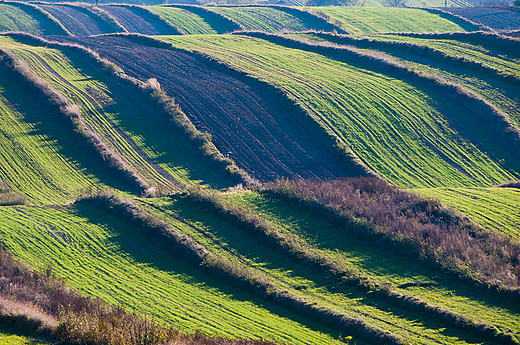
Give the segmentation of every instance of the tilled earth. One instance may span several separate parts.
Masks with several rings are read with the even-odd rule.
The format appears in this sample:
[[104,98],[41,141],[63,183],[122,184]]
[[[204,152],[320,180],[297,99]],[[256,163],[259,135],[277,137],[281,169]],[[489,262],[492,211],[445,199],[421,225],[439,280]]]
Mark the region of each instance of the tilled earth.
[[283,104],[281,99],[271,94],[266,88],[259,85],[252,85],[208,66],[187,53],[145,46],[120,37],[65,37],[60,40],[82,44],[94,50],[123,67],[126,73],[141,80],[156,78],[169,95],[174,97],[183,110],[199,130],[211,133],[214,143],[223,154],[233,159],[238,165],[260,181],[268,181],[280,178],[330,179],[354,175],[352,167],[335,154],[330,144],[311,129],[301,124],[296,116]]
[[157,21],[155,21],[151,18],[145,18],[130,8],[122,6],[103,6],[102,8],[107,11],[126,29],[132,33],[139,33],[149,35],[159,35],[169,34],[172,32],[163,25]]

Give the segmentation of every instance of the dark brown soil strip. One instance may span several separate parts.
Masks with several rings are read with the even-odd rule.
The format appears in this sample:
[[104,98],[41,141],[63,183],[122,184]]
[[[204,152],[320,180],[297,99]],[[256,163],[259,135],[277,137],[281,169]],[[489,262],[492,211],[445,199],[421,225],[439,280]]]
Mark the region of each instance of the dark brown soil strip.
[[87,14],[85,10],[80,10],[69,6],[47,5],[38,5],[43,9],[50,13],[60,21],[68,31],[75,35],[81,36],[96,35],[106,33],[106,30],[100,26],[98,21],[92,18],[92,14]]
[[102,8],[109,12],[114,17],[118,20],[118,22],[126,28],[128,32],[135,33],[139,33],[149,35],[163,35],[172,33],[170,28],[165,28],[163,24],[155,20],[151,16],[147,18],[133,8],[128,6],[103,6]]
[[271,181],[282,177],[291,178],[329,179],[354,175],[352,167],[337,156],[327,141],[292,114],[287,105],[258,85],[251,85],[227,74],[209,67],[192,56],[186,53],[144,46],[119,37],[98,37],[96,38],[63,38],[63,40],[72,41],[85,45],[105,56],[122,66],[127,74],[142,80],[154,77],[158,79],[164,89],[175,98],[192,122],[201,130],[212,134],[214,143],[221,152],[231,158],[252,176],[262,181]]

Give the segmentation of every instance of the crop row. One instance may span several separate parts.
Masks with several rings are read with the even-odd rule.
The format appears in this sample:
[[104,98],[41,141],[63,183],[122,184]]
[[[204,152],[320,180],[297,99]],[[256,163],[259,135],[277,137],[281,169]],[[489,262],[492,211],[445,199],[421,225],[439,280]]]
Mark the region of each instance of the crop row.
[[[397,68],[376,59],[365,58],[357,59],[356,55],[329,47],[317,48],[298,43],[288,43],[284,38],[272,37],[271,42],[262,39],[242,37],[191,37],[165,38],[177,47],[205,53],[240,71],[250,74],[261,80],[268,81],[296,99],[305,107],[311,110],[316,119],[335,133],[343,143],[351,147],[363,162],[392,182],[407,186],[464,185],[489,185],[496,181],[508,180],[516,159],[512,151],[506,152],[489,141],[492,130],[485,129],[469,117],[463,115],[469,111],[453,101],[455,88],[448,99],[451,109],[447,109],[446,99],[438,100],[438,93],[412,79],[409,84],[399,80],[396,72],[393,78],[386,75]],[[496,154],[508,156],[503,167],[493,158]],[[472,137],[478,136],[487,146],[472,143]],[[464,120],[464,128],[456,125]],[[278,42],[287,47],[280,46],[272,42]],[[372,72],[375,67],[380,72]]]

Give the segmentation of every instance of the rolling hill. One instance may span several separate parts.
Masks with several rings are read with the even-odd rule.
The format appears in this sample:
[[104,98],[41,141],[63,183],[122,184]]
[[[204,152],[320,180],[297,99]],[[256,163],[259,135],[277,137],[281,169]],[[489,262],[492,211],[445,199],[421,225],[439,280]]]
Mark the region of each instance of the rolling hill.
[[[518,41],[488,31],[458,17],[434,10],[331,7],[293,8],[279,6],[101,5],[35,3],[26,5],[1,2],[0,29],[34,34],[2,33],[0,41],[0,244],[37,273],[27,274],[53,286],[63,284],[80,295],[100,299],[167,328],[150,333],[151,345],[186,331],[194,343],[211,343],[198,332],[258,344],[519,344],[520,248],[518,188],[494,186],[520,179],[520,83]],[[123,313],[102,322],[71,304],[56,311],[47,302],[59,289],[46,287],[31,299],[30,287],[14,281],[25,269],[21,265],[13,273],[2,267],[0,283],[0,342],[53,343],[57,339],[89,339],[117,329]],[[4,304],[8,296],[55,320],[54,339],[21,323]],[[27,312],[27,323],[37,317]]]

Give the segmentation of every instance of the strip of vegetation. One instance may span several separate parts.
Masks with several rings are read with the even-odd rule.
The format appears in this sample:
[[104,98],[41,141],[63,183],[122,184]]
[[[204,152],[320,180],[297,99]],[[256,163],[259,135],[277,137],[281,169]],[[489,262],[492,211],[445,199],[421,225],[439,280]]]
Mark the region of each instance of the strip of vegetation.
[[241,24],[225,15],[211,10],[205,7],[201,6],[189,5],[176,4],[174,5],[165,5],[167,6],[171,6],[187,10],[197,14],[202,17],[207,17],[208,19],[223,23],[227,28],[226,32],[231,32],[241,30],[246,30]]
[[172,251],[194,266],[199,267],[208,273],[231,284],[242,288],[260,297],[265,298],[292,311],[312,318],[321,323],[327,324],[344,332],[377,344],[402,344],[404,340],[393,334],[380,329],[358,318],[350,317],[330,308],[321,306],[311,302],[287,290],[283,290],[278,287],[269,279],[258,272],[242,264],[234,262],[227,258],[216,255],[209,251],[190,237],[175,230],[168,224],[129,201],[105,191],[96,195],[87,195],[77,201],[93,204],[110,214],[114,215],[140,228],[151,235],[157,237],[165,248]]
[[[390,286],[380,284],[370,277],[362,274],[353,268],[326,255],[315,249],[310,248],[302,239],[295,235],[284,234],[279,231],[267,220],[260,216],[252,214],[249,210],[236,206],[222,198],[219,192],[204,190],[197,188],[191,188],[188,197],[197,202],[203,207],[224,218],[232,221],[240,227],[256,234],[271,245],[275,246],[295,260],[303,263],[315,271],[319,271],[330,274],[343,284],[353,286],[398,306],[403,307],[415,312],[419,312],[443,322],[449,326],[454,326],[498,343],[505,344],[519,344],[512,334],[501,332],[491,324],[476,322],[467,317],[438,306],[432,305],[420,299],[401,292],[392,291]],[[369,180],[359,183],[359,179],[352,179],[351,184],[357,185],[361,190],[366,189],[366,185],[373,183],[384,187],[388,186],[383,180]],[[268,185],[265,189],[260,187],[259,192],[271,194],[273,189],[277,189],[280,185]],[[407,213],[409,205],[404,204],[401,208],[402,212]],[[405,223],[412,223],[413,220],[406,219]]]
[[165,19],[160,15],[144,7],[138,5],[134,5],[118,3],[119,4],[110,4],[116,6],[122,6],[130,8],[141,15],[145,18],[148,18],[159,22],[165,27],[170,30],[169,34],[176,35],[182,35],[183,31],[178,27],[176,25]]
[[464,217],[434,200],[426,200],[419,196],[399,189],[390,185],[386,181],[366,178],[326,182],[294,181],[280,181],[265,189],[274,196],[294,201],[325,217],[339,226],[348,228],[350,235],[395,247],[404,253],[410,253],[421,260],[434,266],[454,272],[459,278],[468,280],[479,286],[496,291],[513,300],[520,300],[519,280],[520,274],[520,244],[500,234],[477,227]]
[[193,56],[203,63],[218,70],[245,81],[250,84],[255,84],[265,89],[270,93],[282,101],[284,105],[290,107],[291,111],[296,114],[301,115],[296,117],[302,126],[309,126],[326,140],[337,155],[347,164],[352,167],[352,176],[380,176],[362,162],[360,158],[352,151],[350,147],[337,138],[334,132],[313,115],[309,109],[304,106],[292,96],[286,93],[281,89],[265,81],[260,80],[243,71],[240,71],[205,53],[177,48],[173,45],[165,41],[144,35],[132,34],[122,35],[120,34],[116,36],[122,36],[147,45],[154,47],[179,51]]
[[441,33],[392,33],[393,35],[400,36],[421,38],[430,39],[440,39],[455,40],[472,44],[483,46],[492,51],[499,50],[516,55],[520,55],[520,41],[513,38],[491,32],[481,31],[471,32],[463,33],[465,32]]
[[358,64],[366,68],[397,77],[404,80],[426,86],[437,93],[455,101],[460,105],[468,109],[496,131],[501,141],[520,155],[520,131],[503,112],[482,98],[458,84],[449,83],[439,77],[418,72],[411,68],[385,57],[363,54],[353,48],[345,47],[333,47],[309,43],[299,40],[261,32],[247,32],[240,34],[264,39],[273,43],[292,48],[314,52],[341,61]]
[[62,23],[58,21],[55,17],[48,12],[43,9],[35,4],[26,2],[11,1],[1,0],[1,3],[3,3],[15,6],[34,14],[45,17],[47,19],[51,22],[53,26],[57,29],[59,34],[67,35],[71,36],[72,34],[64,27]]
[[500,184],[495,187],[508,188],[519,188],[520,190],[520,180],[516,181],[511,181]]
[[25,197],[13,191],[8,184],[4,181],[3,180],[0,184],[0,206],[22,205],[27,203],[27,201]]
[[[32,35],[20,33],[22,34],[9,34],[13,37],[19,37],[45,46],[54,47],[61,49],[66,49],[89,61],[95,66],[107,72],[109,76],[129,87],[137,93],[142,95],[158,112],[165,120],[165,124],[171,128],[177,135],[181,136],[192,146],[193,150],[198,151],[202,156],[207,158],[209,164],[229,175],[232,180],[237,183],[254,184],[255,182],[247,173],[239,168],[234,161],[229,158],[223,156],[213,143],[209,134],[199,131],[175,102],[175,100],[167,95],[165,91],[160,89],[159,83],[155,80],[150,80],[144,83],[129,77],[124,74],[118,66],[100,57],[96,52],[79,45],[53,42]],[[147,36],[136,34],[118,34],[125,37],[147,40]],[[150,196],[157,194],[157,190],[148,188],[147,192]],[[163,44],[168,44],[163,41],[154,40]]]
[[129,184],[141,192],[145,191],[150,187],[148,183],[142,179],[132,167],[127,164],[107,145],[102,141],[101,137],[87,126],[82,116],[78,107],[70,103],[64,96],[42,81],[20,60],[14,58],[4,51],[0,50],[0,57],[1,67],[6,73],[10,73],[13,79],[24,85],[38,96],[42,98],[46,107],[69,120],[73,131],[79,135],[84,141],[88,148],[98,155],[100,161],[105,163],[108,168],[118,173],[121,178]]
[[319,23],[332,32],[347,34],[351,34],[337,23],[332,22],[328,19],[320,15],[292,6],[291,7],[287,6],[270,6],[294,15],[301,18],[305,20],[309,20],[314,21]]
[[[462,56],[455,56],[438,49],[424,45],[408,42],[386,41],[370,38],[355,38],[351,36],[343,35],[334,35],[329,33],[317,32],[313,32],[312,34],[333,43],[344,44],[350,44],[359,48],[363,48],[387,50],[397,50],[417,55],[454,66],[482,72],[514,85],[520,85],[520,79],[516,74],[505,72],[487,65],[481,62],[475,61]],[[402,36],[411,36],[409,35],[395,34]],[[519,43],[517,49],[520,49]],[[450,34],[442,34],[445,35],[452,35]]]
[[165,327],[154,320],[127,313],[120,308],[111,306],[98,299],[81,296],[68,288],[64,282],[54,277],[51,268],[42,273],[35,272],[25,265],[13,258],[9,252],[0,247],[0,319],[0,323],[24,332],[41,335],[61,341],[94,345],[132,345],[187,344],[215,345],[224,343],[232,345],[274,345],[274,343],[261,340],[235,339],[227,339],[220,337],[211,337],[201,332],[185,333],[171,327]]

